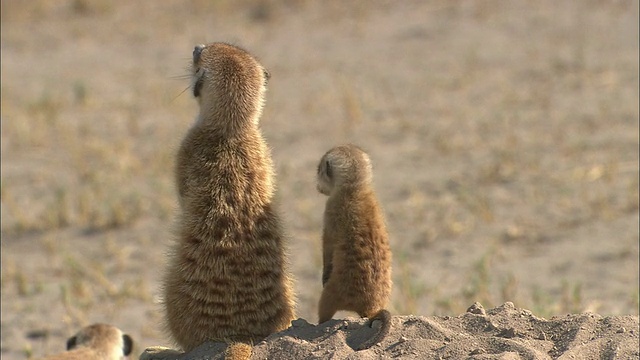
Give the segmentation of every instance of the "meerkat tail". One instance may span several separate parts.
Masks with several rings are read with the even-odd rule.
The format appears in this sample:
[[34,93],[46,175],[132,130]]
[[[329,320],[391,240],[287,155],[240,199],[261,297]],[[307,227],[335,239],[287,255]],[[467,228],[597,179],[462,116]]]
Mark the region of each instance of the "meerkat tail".
[[362,343],[358,350],[364,350],[369,348],[381,342],[388,334],[390,330],[391,326],[391,316],[390,312],[385,309],[379,311],[376,315],[369,319],[369,324],[372,324],[374,320],[380,320],[382,323],[381,327],[377,334],[369,340]]
[[251,356],[252,352],[252,346],[249,344],[240,342],[236,342],[228,345],[225,351],[225,360],[249,360]]

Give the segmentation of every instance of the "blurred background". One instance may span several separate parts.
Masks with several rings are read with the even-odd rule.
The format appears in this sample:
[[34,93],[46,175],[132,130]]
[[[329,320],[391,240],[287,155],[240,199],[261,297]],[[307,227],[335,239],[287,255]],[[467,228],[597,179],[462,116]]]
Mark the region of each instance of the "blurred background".
[[457,316],[476,300],[490,308],[509,300],[543,318],[589,310],[604,315],[638,314],[639,172],[638,1],[579,1],[384,1],[222,0],[108,1],[104,0],[32,1],[1,0],[1,356],[7,359],[25,359],[63,351],[66,338],[84,324],[110,322],[133,336],[141,352],[146,346],[169,344],[161,329],[162,315],[157,300],[177,203],[173,185],[173,163],[178,144],[198,112],[185,77],[194,45],[216,41],[231,42],[253,52],[272,73],[262,124],[277,170],[278,202],[288,232],[291,270],[296,279],[297,315],[314,323],[321,289],[320,235],[325,198],[315,190],[315,166],[324,152],[335,145],[352,141],[368,151],[373,161],[375,186],[386,215],[394,255],[392,313]]

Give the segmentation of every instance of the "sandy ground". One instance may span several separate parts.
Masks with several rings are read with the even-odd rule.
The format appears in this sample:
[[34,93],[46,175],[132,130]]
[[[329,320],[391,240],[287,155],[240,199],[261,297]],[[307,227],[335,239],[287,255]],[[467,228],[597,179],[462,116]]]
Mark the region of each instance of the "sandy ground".
[[[369,327],[365,320],[349,318],[341,320],[332,320],[320,326],[310,324],[303,320],[294,321],[292,327],[280,333],[274,334],[253,347],[252,359],[426,359],[473,359],[477,360],[504,359],[635,359],[640,358],[638,324],[638,316],[619,316],[603,317],[593,313],[574,314],[553,318],[549,320],[537,317],[527,310],[515,308],[513,303],[508,302],[493,309],[485,310],[480,303],[475,303],[462,316],[450,317],[396,316],[392,322],[392,329],[387,337],[379,344],[366,350],[355,351],[361,344],[373,335],[377,329]],[[224,359],[225,345],[221,343],[207,343],[175,359],[183,360]]]
[[[386,214],[394,257],[394,290],[390,307],[399,325],[409,321],[445,323],[444,316],[464,323],[466,307],[478,300],[489,309],[509,301],[552,323],[571,313],[570,322],[590,321],[599,324],[612,315],[633,315],[616,319],[637,330],[607,335],[607,341],[623,342],[623,336],[637,337],[639,293],[638,40],[638,3],[634,1],[439,1],[313,2],[289,0],[233,1],[2,1],[1,15],[1,301],[1,358],[22,359],[63,351],[66,337],[92,321],[114,323],[135,338],[138,353],[148,346],[170,344],[159,330],[158,278],[163,268],[176,204],[172,173],[175,149],[198,111],[187,90],[186,69],[194,44],[223,40],[239,44],[258,56],[272,74],[262,125],[278,171],[278,201],[288,230],[291,271],[295,275],[299,317],[315,324],[321,272],[320,233],[324,198],[314,190],[316,162],[325,151],[338,143],[355,142],[367,150],[373,160],[375,185]],[[378,351],[392,351],[405,329],[399,326]],[[552,357],[561,355],[543,341],[533,348]],[[441,341],[429,332],[421,335],[426,342]]]

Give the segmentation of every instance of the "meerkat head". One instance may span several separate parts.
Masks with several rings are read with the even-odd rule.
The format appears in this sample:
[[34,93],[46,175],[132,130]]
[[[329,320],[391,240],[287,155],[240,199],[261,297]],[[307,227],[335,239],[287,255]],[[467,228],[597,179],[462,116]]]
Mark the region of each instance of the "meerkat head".
[[244,50],[235,46],[224,43],[212,43],[207,45],[197,45],[193,50],[192,73],[192,86],[193,94],[197,99],[201,107],[206,107],[208,111],[232,111],[243,117],[247,113],[260,112],[263,105],[264,94],[270,74],[253,56]]
[[319,192],[326,195],[330,195],[335,189],[347,186],[357,186],[366,185],[371,182],[372,173],[370,160],[368,155],[360,148],[352,144],[348,144],[335,147],[328,151],[321,159],[318,166],[317,175],[317,188]]
[[123,334],[121,330],[113,326],[105,324],[93,324],[82,329],[78,333],[67,340],[67,351],[80,347],[87,347],[104,351],[115,356],[114,358],[121,358],[128,355],[132,352],[133,344],[132,338],[128,334]]

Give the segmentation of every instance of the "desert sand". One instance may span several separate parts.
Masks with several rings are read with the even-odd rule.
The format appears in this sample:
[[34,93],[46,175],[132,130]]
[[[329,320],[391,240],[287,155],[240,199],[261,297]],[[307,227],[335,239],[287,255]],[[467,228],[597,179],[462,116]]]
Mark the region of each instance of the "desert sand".
[[[134,337],[137,355],[150,346],[171,346],[163,328],[158,286],[173,229],[176,201],[172,172],[176,148],[198,111],[190,92],[186,68],[195,44],[217,41],[230,41],[253,52],[272,73],[261,125],[277,170],[278,202],[289,237],[288,248],[297,297],[297,316],[315,325],[321,286],[320,232],[325,198],[314,190],[315,167],[321,154],[338,143],[355,142],[371,154],[375,186],[387,219],[393,256],[393,291],[390,309],[395,316],[393,333],[379,347],[357,354],[350,347],[369,332],[351,313],[337,313],[330,332],[302,323],[255,346],[257,359],[278,353],[341,358],[396,356],[438,358],[509,358],[562,357],[637,358],[639,297],[639,214],[638,1],[461,1],[386,1],[218,0],[109,1],[103,0],[1,1],[1,359],[36,358],[64,350],[66,338],[85,325],[96,322],[112,323]],[[488,308],[486,317],[465,312],[476,301]]]
[[[507,302],[493,309],[485,310],[480,303],[474,303],[464,314],[454,317],[397,316],[393,318],[392,331],[381,343],[367,350],[354,351],[376,331],[375,322],[372,328],[362,319],[347,318],[342,320],[332,320],[319,326],[313,325],[302,319],[295,320],[291,328],[271,336],[254,346],[252,359],[432,359],[588,359],[635,359],[640,358],[638,324],[638,316],[616,316],[604,317],[592,313],[574,314],[546,319],[537,317],[528,310],[515,308],[513,303]],[[194,350],[175,359],[183,360],[224,359],[225,343],[207,343]],[[145,353],[144,360],[154,359]]]

